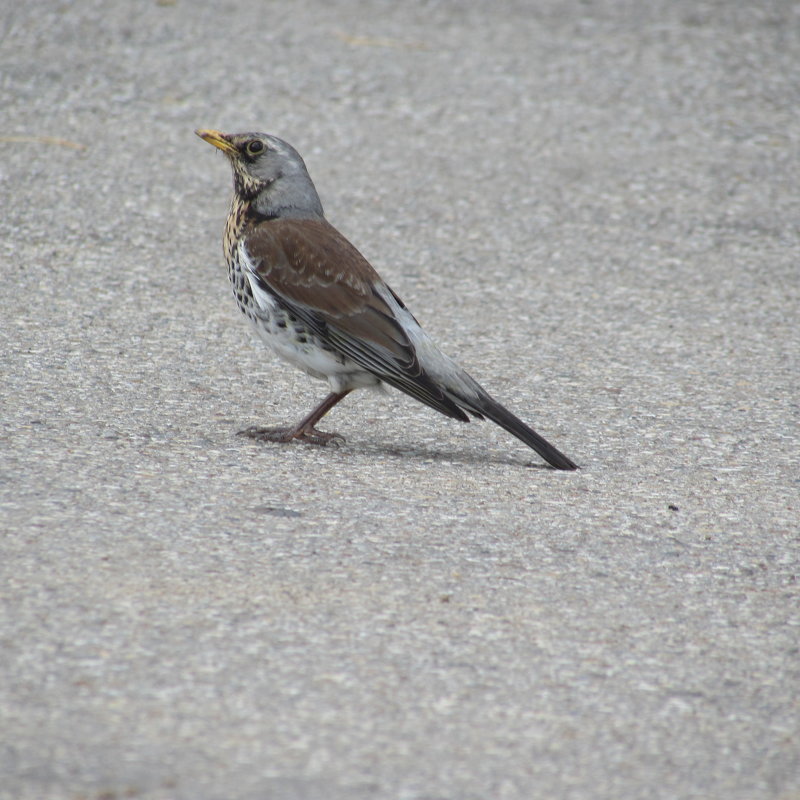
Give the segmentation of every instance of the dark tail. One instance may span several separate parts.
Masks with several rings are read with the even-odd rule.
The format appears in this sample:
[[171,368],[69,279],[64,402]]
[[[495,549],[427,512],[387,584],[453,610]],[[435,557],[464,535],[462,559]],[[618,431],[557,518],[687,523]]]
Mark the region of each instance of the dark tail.
[[546,461],[556,469],[565,470],[574,470],[578,468],[576,464],[552,445],[503,406],[487,395],[485,395],[474,405],[480,413],[500,426],[534,450]]

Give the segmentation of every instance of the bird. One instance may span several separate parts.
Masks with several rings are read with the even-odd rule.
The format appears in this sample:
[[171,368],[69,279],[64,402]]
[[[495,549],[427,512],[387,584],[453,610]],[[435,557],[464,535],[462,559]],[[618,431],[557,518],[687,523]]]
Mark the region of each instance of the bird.
[[330,394],[296,425],[268,428],[253,426],[239,433],[261,441],[318,444],[340,443],[344,437],[317,429],[320,419],[353,390],[387,384],[449,417],[467,423],[470,418],[489,419],[533,449],[555,469],[575,470],[576,464],[496,400],[458,364],[440,350],[399,297],[350,241],[326,220],[320,198],[302,157],[293,146],[276,136],[259,132],[228,134],[212,129],[198,129],[194,133],[226,155],[232,168],[234,190],[223,239],[224,256],[237,305],[254,326],[259,336],[278,356],[329,385]]

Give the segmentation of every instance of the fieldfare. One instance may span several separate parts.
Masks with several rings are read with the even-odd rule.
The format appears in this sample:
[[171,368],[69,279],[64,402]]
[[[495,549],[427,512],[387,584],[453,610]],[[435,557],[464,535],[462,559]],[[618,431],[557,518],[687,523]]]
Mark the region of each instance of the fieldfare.
[[571,470],[577,465],[495,400],[474,379],[438,349],[400,299],[355,247],[325,219],[320,199],[300,154],[283,140],[263,133],[224,134],[214,130],[197,130],[196,134],[225,153],[233,169],[234,194],[224,235],[224,253],[237,304],[265,342],[278,355],[314,377],[329,382],[330,394],[296,426],[279,428],[251,428],[241,432],[253,438],[275,442],[300,441],[323,445],[340,436],[315,429],[320,419],[353,389],[386,383],[450,417],[466,422],[469,414],[479,419],[488,418],[528,445],[556,469]]

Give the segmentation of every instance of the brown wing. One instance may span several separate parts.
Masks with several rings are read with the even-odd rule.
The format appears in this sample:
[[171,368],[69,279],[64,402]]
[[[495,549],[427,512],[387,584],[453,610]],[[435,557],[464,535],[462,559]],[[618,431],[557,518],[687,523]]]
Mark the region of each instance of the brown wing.
[[402,305],[369,263],[350,242],[325,220],[293,219],[277,219],[256,223],[245,234],[245,246],[254,268],[254,273],[265,289],[286,305],[320,336],[345,355],[380,378],[447,415],[466,420],[466,416],[423,371],[408,335],[379,290],[390,293]]
[[382,279],[355,247],[325,220],[304,220],[278,219],[257,224],[246,236],[246,249],[257,266],[256,271],[273,292],[288,300],[311,309],[345,333],[358,337],[384,348],[409,366],[413,358],[413,351],[407,336],[386,303],[375,291],[376,285],[382,284]]

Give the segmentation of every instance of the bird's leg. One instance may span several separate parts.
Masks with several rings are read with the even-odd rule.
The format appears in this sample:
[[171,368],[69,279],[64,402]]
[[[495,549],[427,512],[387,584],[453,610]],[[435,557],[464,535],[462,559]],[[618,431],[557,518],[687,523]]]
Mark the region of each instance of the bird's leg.
[[318,421],[351,391],[347,390],[343,392],[332,392],[316,407],[294,427],[264,428],[255,426],[239,431],[238,435],[246,436],[257,440],[283,443],[298,440],[309,444],[326,445],[333,441],[343,442],[345,438],[336,433],[321,432],[314,427]]

